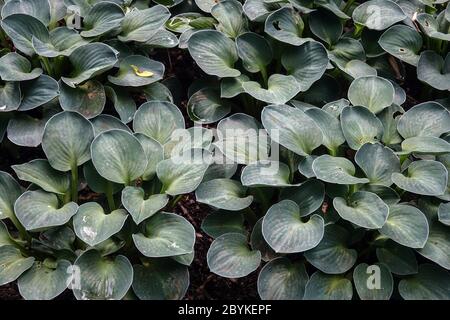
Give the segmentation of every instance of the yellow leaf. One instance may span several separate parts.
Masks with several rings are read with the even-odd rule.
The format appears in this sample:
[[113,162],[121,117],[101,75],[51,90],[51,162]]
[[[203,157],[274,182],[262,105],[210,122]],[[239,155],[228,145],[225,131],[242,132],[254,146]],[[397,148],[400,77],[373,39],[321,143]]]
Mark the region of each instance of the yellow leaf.
[[134,65],[131,65],[132,68],[137,76],[142,77],[151,77],[155,74],[154,73],[150,71],[138,69],[140,68]]

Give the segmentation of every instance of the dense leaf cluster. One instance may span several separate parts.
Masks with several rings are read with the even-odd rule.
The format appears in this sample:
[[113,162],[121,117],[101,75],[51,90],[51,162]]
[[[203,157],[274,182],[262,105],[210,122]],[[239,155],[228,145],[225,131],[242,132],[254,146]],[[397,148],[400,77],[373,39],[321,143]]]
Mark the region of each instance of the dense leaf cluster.
[[[211,272],[226,278],[240,278],[258,270],[258,293],[262,299],[450,299],[450,54],[450,4],[445,0],[347,0],[200,0],[192,1],[102,0],[6,0],[1,9],[0,104],[0,136],[21,147],[41,147],[47,158],[11,166],[21,184],[7,172],[0,172],[0,222],[0,286],[15,280],[24,299],[53,299],[69,287],[77,299],[182,299],[189,286],[189,266],[194,259],[195,229],[185,218],[171,212],[183,194],[194,193],[196,200],[211,209],[201,228],[214,239],[206,255]],[[176,47],[186,50],[201,70],[189,87],[185,113],[196,126],[186,128],[185,119],[164,81],[165,65],[155,60],[159,50]],[[96,196],[79,198],[89,190]]]

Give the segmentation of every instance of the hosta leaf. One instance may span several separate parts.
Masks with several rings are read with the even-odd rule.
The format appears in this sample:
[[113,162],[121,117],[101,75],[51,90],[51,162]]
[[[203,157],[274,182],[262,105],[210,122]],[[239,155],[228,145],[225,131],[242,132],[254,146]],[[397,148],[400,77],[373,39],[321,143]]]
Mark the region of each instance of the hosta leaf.
[[99,251],[95,250],[88,250],[79,256],[75,262],[75,267],[79,268],[80,272],[80,288],[73,288],[73,292],[77,300],[119,300],[123,298],[131,286],[133,279],[133,269],[131,264],[125,256],[119,255],[114,258],[110,257],[102,257]]
[[240,76],[233,78],[226,78],[222,79],[220,86],[221,88],[221,92],[220,96],[223,98],[232,98],[240,94],[245,92],[242,85],[245,82],[251,81],[247,75],[241,74]]
[[141,176],[146,168],[148,163],[144,150],[138,139],[126,131],[114,129],[104,132],[95,138],[91,145],[92,160],[95,167],[101,176],[111,181],[128,185],[131,181],[135,180]]
[[241,179],[243,185],[251,187],[272,186],[279,187],[294,186],[289,182],[290,175],[290,171],[289,167],[285,164],[281,162],[275,161],[262,161],[253,163],[247,166],[242,170]]
[[304,264],[300,263],[292,263],[289,259],[282,257],[271,261],[263,267],[258,277],[258,293],[262,300],[302,300],[304,295],[306,285],[309,279],[308,275],[306,272]]
[[303,44],[297,47],[291,47],[283,53],[281,60],[283,66],[288,72],[290,74],[295,77],[300,84],[301,91],[305,91],[309,90],[312,84],[321,78],[325,71],[329,62],[327,52],[323,45],[318,42],[312,41]]
[[148,137],[143,134],[138,133],[134,135],[139,141],[143,149],[147,159],[147,165],[142,177],[146,181],[152,180],[156,173],[156,167],[158,163],[164,159],[164,152],[163,148],[160,143],[153,139]]
[[173,33],[163,28],[165,27],[161,27],[150,39],[145,42],[145,46],[149,46],[151,48],[171,48],[176,47],[179,43],[177,36]]
[[380,233],[402,245],[413,248],[423,248],[427,240],[429,231],[428,221],[423,213],[418,209],[409,205],[399,204],[397,205],[393,205],[389,207],[389,215],[387,220],[383,227],[380,229]]
[[450,153],[450,143],[444,140],[437,137],[427,136],[420,136],[408,138],[403,141],[401,145],[403,151],[408,153],[423,154],[443,154]]
[[20,86],[20,90],[23,96],[18,109],[20,111],[27,111],[36,108],[45,104],[49,102],[55,98],[59,95],[59,87],[58,83],[52,78],[46,75],[41,75],[36,79],[29,81],[21,82]]
[[300,211],[300,216],[304,217],[314,212],[322,206],[324,200],[325,194],[325,189],[323,183],[315,179],[311,179],[301,184],[299,187],[295,188],[283,189],[280,194],[280,199],[287,199],[296,202],[299,207]]
[[450,113],[441,105],[435,102],[424,102],[413,107],[400,117],[397,127],[398,131],[405,139],[418,136],[433,136],[438,137],[443,134],[450,131]]
[[3,81],[26,81],[35,79],[39,77],[42,73],[42,69],[38,68],[32,69],[31,64],[28,59],[14,52],[12,52],[5,55],[0,58],[0,76]]
[[350,60],[350,61],[345,64],[345,65],[340,67],[342,70],[353,78],[355,79],[357,78],[369,76],[377,76],[377,70],[369,65],[365,62],[360,60]]
[[189,253],[193,251],[195,240],[195,231],[192,225],[184,218],[172,213],[161,212],[152,216],[143,224],[142,229],[143,233],[133,234],[133,240],[136,247],[141,253],[147,257],[170,257]]
[[376,114],[393,103],[395,93],[393,85],[387,80],[383,78],[374,76],[370,76],[366,77],[361,77],[354,80],[349,87],[348,98],[353,105],[362,106],[368,108],[371,112]]
[[14,206],[14,210],[17,218],[25,228],[27,230],[34,230],[51,227],[63,225],[69,221],[71,217],[77,213],[78,205],[74,202],[70,202],[60,207],[58,199],[56,195],[40,190],[36,191],[27,191],[18,198]]
[[187,267],[167,259],[159,259],[157,260],[153,260],[147,265],[134,265],[133,292],[142,300],[179,300],[183,298],[187,291],[189,286],[189,273]]
[[43,189],[48,192],[60,194],[65,194],[68,190],[70,186],[70,181],[69,176],[65,173],[59,172],[52,168],[47,160],[40,159],[36,159],[24,164],[11,166],[20,180],[26,181],[37,185]]
[[83,84],[73,88],[61,82],[61,94],[59,98],[62,110],[78,112],[88,119],[93,118],[101,114],[105,106],[106,100],[106,96],[104,88],[102,84],[95,80],[89,80]]
[[[201,149],[210,150],[213,138],[213,131],[209,129],[199,126],[195,126],[188,129],[183,129],[178,131],[173,135],[171,140],[164,145],[164,158],[170,158],[175,157],[190,149],[196,148]],[[158,163],[155,162],[155,168]]]
[[50,14],[50,4],[48,0],[8,0],[3,6],[1,12],[2,19],[14,14],[24,14],[29,15],[41,21],[46,27],[50,22],[51,17]]
[[436,223],[431,225],[429,234],[428,239],[423,248],[417,250],[418,253],[436,263],[445,269],[450,270],[450,258],[448,253],[450,249],[450,238],[449,227]]
[[261,252],[249,249],[246,236],[238,233],[227,233],[214,240],[209,249],[207,255],[207,262],[209,267],[212,272],[222,277],[229,278],[238,278],[246,276],[254,271],[259,267],[261,259]]
[[106,131],[116,129],[122,130],[131,133],[131,131],[129,127],[125,124],[115,117],[110,115],[104,114],[102,114],[92,119],[91,120],[92,125],[93,125],[95,136],[97,136]]
[[204,175],[212,160],[211,155],[208,151],[200,149],[193,149],[185,151],[181,156],[178,156],[159,162],[156,169],[157,175],[159,179],[164,185],[163,190],[168,194],[173,195],[177,195],[192,192],[198,187],[202,180]]
[[52,117],[46,124],[42,140],[42,147],[48,159],[51,166],[56,169],[62,171],[67,171],[88,161],[91,157],[89,148],[94,136],[94,132],[91,123],[82,116],[76,113],[65,111]]
[[15,110],[19,108],[21,101],[21,97],[20,84],[17,82],[5,82],[4,84],[0,84],[0,112],[7,112]]
[[384,247],[376,249],[376,253],[378,260],[382,263],[386,265],[393,274],[402,275],[407,275],[416,274],[418,271],[418,266],[416,258],[412,249],[399,245],[393,241],[389,241]]
[[417,68],[417,78],[422,81],[439,90],[450,90],[450,54],[447,54],[445,60],[438,54],[430,50],[422,52],[418,61]]
[[304,300],[351,300],[353,295],[353,290],[351,281],[343,276],[339,275],[331,275],[325,274],[317,270],[311,277],[308,282],[306,286],[305,291]]
[[345,140],[341,127],[339,120],[329,113],[322,109],[316,108],[312,108],[304,112],[318,125],[322,132],[323,138],[323,143],[328,149],[332,150],[337,151],[338,147],[343,144]]
[[155,214],[166,206],[169,200],[168,196],[164,194],[157,194],[146,197],[143,189],[135,187],[126,187],[122,192],[122,202],[124,207],[132,216],[134,221],[138,224]]
[[310,154],[315,149],[322,144],[323,139],[321,130],[304,112],[298,109],[284,105],[280,106],[268,106],[263,109],[261,117],[263,125],[273,140],[299,155],[306,156]]
[[359,178],[354,176],[356,170],[354,166],[348,159],[340,157],[334,157],[327,155],[323,155],[314,160],[312,167],[315,174],[318,179],[329,183],[342,184],[350,184],[367,183],[370,181],[365,178]]
[[106,1],[102,1],[95,4],[89,11],[83,20],[84,30],[80,34],[84,37],[96,37],[101,36],[121,26],[121,22],[125,15],[121,7],[114,3]]
[[0,270],[0,285],[4,285],[9,283],[17,279],[22,274],[27,270],[33,266],[34,261],[34,257],[25,257],[21,254],[20,250],[15,247],[11,245],[7,245],[0,248],[0,264],[2,267]]
[[136,133],[141,133],[157,141],[162,144],[164,144],[169,141],[174,131],[178,129],[185,129],[184,118],[180,110],[172,103],[164,101],[150,101],[145,103],[139,108],[134,117],[133,128]]
[[438,20],[438,19],[443,17],[439,15],[437,20],[431,14],[425,13],[421,13],[417,15],[416,20],[420,26],[422,31],[429,37],[435,39],[446,41],[450,41],[450,36],[446,30],[442,28]]
[[203,71],[210,75],[214,75],[220,77],[236,77],[241,74],[239,70],[234,69],[234,65],[238,59],[237,51],[234,42],[219,31],[209,30],[202,30],[197,32],[196,32],[189,38],[188,45],[189,53]]
[[[4,246],[13,245],[14,245],[14,243],[6,225],[1,221],[0,222],[0,248]],[[242,218],[242,222],[243,224],[243,220]]]
[[246,235],[247,233],[244,226],[244,217],[242,213],[229,211],[219,210],[208,215],[202,222],[201,227],[203,231],[213,238],[216,238],[224,234],[229,233],[240,233]]
[[343,26],[340,19],[334,14],[330,11],[326,10],[316,10],[309,15],[309,26],[313,34],[320,39],[331,45],[337,42],[341,36],[343,30]]
[[[269,43],[265,38],[261,36],[256,33],[251,32],[247,32],[239,35],[236,39],[236,43],[237,53],[242,62],[245,69],[250,72],[255,73],[265,69],[265,68],[272,60],[273,56],[272,49]],[[218,3],[223,4],[229,2],[227,1],[223,2]]]
[[192,95],[189,100],[187,106],[188,110],[188,114],[191,119],[196,122],[207,124],[216,122],[220,120],[228,114],[231,110],[232,104],[231,104],[225,100],[221,99],[220,94],[218,90],[214,88],[203,88]]
[[267,89],[262,87],[259,82],[253,81],[249,81],[242,84],[244,91],[256,99],[267,103],[276,104],[283,104],[292,99],[296,95],[300,92],[301,88],[300,83],[292,76],[287,76],[279,74],[274,74],[269,77],[268,82]]
[[73,221],[74,231],[79,238],[90,246],[94,246],[104,241],[121,230],[128,216],[125,210],[121,209],[113,211],[109,214],[105,214],[103,209],[97,202],[89,202],[80,206],[76,215],[74,216]]
[[352,249],[348,249],[347,246],[350,236],[346,229],[337,225],[332,224],[325,226],[325,233],[320,243],[314,248],[304,253],[306,260],[322,272],[329,274],[340,274],[346,272],[355,264],[357,257],[357,251]]
[[113,86],[104,86],[105,93],[108,99],[113,103],[114,107],[120,118],[122,122],[127,123],[133,120],[134,115],[136,111],[136,102],[132,99],[131,95],[122,88],[118,88]]
[[121,27],[122,31],[118,38],[121,42],[128,42],[132,41],[141,42],[147,42],[169,18],[170,14],[169,10],[165,6],[157,5],[150,8],[142,10],[135,8],[126,14],[122,22]]
[[112,83],[118,86],[122,86],[139,87],[151,84],[162,79],[165,68],[163,64],[157,61],[152,60],[144,56],[136,55],[131,55],[121,60],[119,70],[115,76],[108,76],[108,80]]
[[87,44],[77,48],[69,55],[69,59],[73,67],[73,70],[69,76],[60,78],[69,86],[73,88],[87,80],[104,72],[114,67],[118,60],[118,52],[114,49],[107,45],[102,43],[94,43],[90,44]]
[[18,279],[18,288],[21,295],[25,300],[51,300],[58,296],[67,289],[71,275],[69,272],[72,265],[68,260],[59,260],[54,262],[55,266],[51,268],[46,266],[46,262],[35,262],[33,266]]
[[260,218],[256,223],[253,228],[250,238],[251,249],[260,251],[261,255],[261,259],[266,262],[271,260],[280,256],[280,255],[275,252],[265,240],[262,231],[262,226],[263,218]]
[[303,252],[317,246],[322,239],[324,230],[324,220],[318,215],[311,216],[308,222],[302,221],[299,206],[294,202],[290,200],[283,200],[270,208],[264,217],[262,225],[262,231],[264,238],[271,247],[278,253],[292,253]]
[[22,193],[21,187],[13,177],[9,174],[0,170],[0,219],[4,219],[8,217],[13,217],[14,213],[14,204],[19,197]]
[[[157,100],[162,101],[167,101],[173,103],[174,99],[174,98],[169,88],[162,83],[158,82],[155,82],[151,84],[143,87],[140,89],[143,91],[147,101]],[[178,80],[174,78],[170,78],[165,81],[170,81],[171,79],[177,81],[179,81]],[[173,90],[178,90],[175,88],[173,88]]]
[[419,53],[422,47],[422,38],[420,34],[414,29],[410,27],[402,25],[394,25],[386,31],[382,35],[379,40],[379,44],[385,51],[399,59],[412,65],[417,66],[419,59]]
[[244,3],[243,8],[246,15],[251,21],[262,22],[264,22],[269,14],[274,10],[278,9],[280,6],[277,4],[272,4],[268,3],[263,0],[246,0]]
[[211,9],[211,15],[219,22],[216,26],[217,30],[223,33],[228,37],[235,38],[247,30],[247,20],[244,14],[243,10],[242,5],[239,1],[233,0],[226,0],[224,1],[218,1]]
[[264,30],[267,34],[279,41],[296,46],[298,46],[313,39],[307,38],[303,38],[302,35],[304,27],[304,23],[299,13],[289,6],[285,6],[270,14],[267,18],[265,23]]
[[401,143],[402,139],[400,135],[397,130],[398,116],[397,118],[395,114],[404,112],[402,108],[394,104],[386,108],[378,114],[378,118],[379,118],[383,125],[384,130],[383,131],[382,142],[387,145],[392,145]]
[[357,152],[355,156],[355,161],[365,174],[372,184],[383,185],[388,187],[392,185],[391,175],[395,172],[400,172],[400,160],[390,148],[386,147],[379,143],[366,143]]
[[[353,274],[353,280],[355,284],[356,290],[361,300],[389,300],[393,292],[393,287],[394,283],[392,275],[388,267],[382,264],[369,265],[365,263],[362,263],[355,267]],[[374,274],[379,271],[379,280],[375,280],[376,274]]]
[[364,107],[358,106],[353,107],[348,107],[344,108],[341,114],[341,126],[343,134],[350,148],[358,150],[365,144],[369,142],[372,143],[380,139],[383,131],[383,126],[381,122],[371,111]]
[[386,221],[389,211],[389,207],[374,193],[363,191],[359,191],[352,194],[346,199],[338,197],[333,199],[333,206],[341,217],[361,227],[369,229],[377,229],[382,227]]
[[246,208],[253,202],[253,196],[246,196],[246,188],[242,186],[240,182],[229,179],[215,179],[202,183],[198,188],[195,193],[197,201],[201,203],[207,204],[216,208],[232,211],[238,211]]
[[394,173],[392,175],[392,181],[399,187],[407,191],[418,194],[436,196],[443,195],[447,187],[448,177],[448,172],[444,165],[439,162],[431,160],[419,160],[411,163],[406,170],[406,174]]
[[31,147],[36,147],[40,145],[42,141],[43,137],[44,131],[45,126],[48,120],[51,116],[51,114],[44,114],[43,118],[39,119],[38,118],[34,118],[24,113],[22,113],[17,115],[9,121],[8,125],[7,130],[8,139],[15,144],[20,146]]
[[305,157],[303,160],[302,159],[298,165],[298,169],[301,174],[307,178],[310,178],[315,177],[315,174],[312,169],[312,165],[313,161],[318,157],[314,155],[310,156]]
[[439,221],[444,224],[448,226],[450,226],[450,203],[441,203],[439,207],[438,216]]
[[55,250],[72,250],[73,244],[76,238],[75,234],[69,226],[63,226],[58,228],[52,228],[43,232],[39,236],[39,241],[44,245]]
[[33,56],[35,52],[32,44],[32,39],[35,38],[45,42],[49,42],[49,32],[43,23],[39,20],[29,15],[23,14],[14,14],[2,19],[1,24],[2,28],[12,41],[17,49],[29,56]]
[[344,37],[338,41],[336,44],[332,46],[331,50],[329,52],[329,56],[330,60],[336,64],[339,68],[344,69],[347,64],[351,61],[356,60],[365,61],[366,55],[365,57],[365,52],[361,42],[355,39],[347,37]]
[[345,20],[350,18],[349,16],[340,9],[340,5],[341,1],[333,0],[315,0],[314,3],[320,7],[324,8],[330,11],[340,18]]
[[54,29],[50,32],[49,37],[45,37],[43,38],[33,37],[31,41],[35,52],[39,55],[45,57],[53,58],[59,56],[69,56],[75,49],[88,43],[88,40],[83,39],[76,30],[65,27],[59,27]]
[[419,273],[411,277],[401,280],[399,284],[399,292],[403,299],[408,300],[448,300],[450,295],[450,275],[447,271],[434,265],[426,264],[419,265]]
[[392,1],[386,0],[372,0],[363,3],[356,8],[353,12],[352,17],[355,23],[360,25],[365,26],[370,29],[378,30],[382,30],[386,29],[392,25],[405,19],[406,19],[406,16],[401,8],[397,4]]

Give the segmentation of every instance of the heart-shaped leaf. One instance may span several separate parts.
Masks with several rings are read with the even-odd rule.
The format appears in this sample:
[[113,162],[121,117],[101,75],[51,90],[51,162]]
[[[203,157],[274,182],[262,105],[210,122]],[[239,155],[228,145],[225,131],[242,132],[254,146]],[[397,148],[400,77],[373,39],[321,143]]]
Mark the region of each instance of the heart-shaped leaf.
[[123,59],[120,63],[119,69],[115,76],[108,76],[108,80],[112,83],[118,86],[141,87],[155,82],[161,80],[164,74],[165,68],[163,64],[157,61],[152,60],[144,56],[138,55],[130,55]]
[[418,264],[414,253],[412,249],[400,245],[393,241],[388,241],[384,247],[376,249],[376,254],[379,261],[387,266],[392,273],[399,275],[409,275],[418,273]]
[[350,61],[356,60],[365,61],[366,57],[365,53],[364,48],[361,43],[361,42],[355,39],[347,37],[343,37],[335,44],[332,47],[328,54],[330,60],[334,63],[341,69],[345,69],[347,65]]
[[401,145],[402,151],[406,153],[425,154],[434,154],[434,155],[450,153],[450,143],[442,139],[436,137],[426,136],[420,136],[408,138],[403,141]]
[[171,257],[189,253],[193,251],[195,240],[195,230],[191,224],[184,218],[178,215],[171,213],[161,212],[147,219],[142,226],[142,233],[133,234],[133,240],[136,247],[145,257]]
[[354,166],[348,159],[340,157],[334,157],[327,155],[322,155],[314,160],[312,167],[315,175],[318,179],[329,183],[342,184],[352,184],[367,183],[370,181],[365,178],[359,178],[354,176],[356,170]]
[[302,221],[299,207],[296,203],[290,200],[283,200],[270,208],[264,217],[262,227],[262,231],[264,238],[271,247],[278,253],[292,253],[303,252],[317,246],[322,239],[324,231],[324,223],[323,218],[318,215],[311,216],[308,222]]
[[123,186],[119,184],[114,183],[105,179],[99,174],[94,166],[90,160],[83,167],[84,178],[85,178],[88,185],[91,190],[97,193],[103,193],[105,194],[112,191],[114,194],[121,190],[122,190]]
[[377,229],[382,227],[386,221],[389,211],[389,207],[374,193],[363,191],[359,191],[350,195],[348,199],[337,197],[333,199],[333,206],[342,218],[351,222],[361,227],[369,229]]
[[[361,300],[389,300],[393,292],[393,287],[394,283],[392,275],[388,267],[382,264],[369,265],[365,263],[362,263],[355,267],[353,274],[353,280],[355,284],[356,290]],[[373,278],[374,273],[379,271],[379,279],[377,283]]]
[[212,272],[222,277],[229,278],[238,278],[246,276],[254,271],[259,267],[261,259],[261,252],[248,249],[248,244],[246,236],[238,233],[227,233],[214,240],[209,249],[207,255],[207,262],[209,267]]
[[219,22],[216,26],[216,29],[227,36],[233,38],[235,38],[246,31],[248,27],[248,22],[244,14],[242,5],[239,1],[233,0],[227,0],[223,1],[219,1],[212,7],[210,11],[212,16]]
[[325,231],[321,242],[314,248],[304,253],[306,260],[322,272],[329,274],[340,274],[346,272],[355,264],[357,257],[357,251],[353,249],[348,249],[347,246],[350,236],[346,229],[337,225],[332,224],[325,226]]
[[434,265],[427,264],[419,265],[419,273],[416,275],[409,278],[403,279],[400,281],[398,290],[402,298],[406,300],[448,300],[450,293],[450,275],[447,271]]
[[185,295],[189,286],[189,273],[187,267],[181,265],[168,259],[159,259],[157,260],[153,260],[147,265],[134,265],[133,292],[142,300],[181,300]]
[[386,31],[382,35],[379,40],[379,44],[385,51],[399,59],[412,65],[417,66],[419,59],[419,53],[422,47],[422,43],[423,43],[421,35],[414,29],[410,27],[403,25],[394,25]]
[[321,78],[325,71],[329,62],[327,52],[323,45],[318,42],[312,41],[303,44],[297,47],[291,47],[283,53],[281,60],[283,67],[287,70],[289,74],[295,77],[300,84],[301,91],[303,92],[309,90],[312,84]]
[[446,269],[450,271],[450,258],[448,254],[450,247],[450,236],[448,227],[437,223],[433,223],[430,228],[428,239],[423,248],[417,250],[418,253],[436,263]]
[[372,1],[367,1],[358,6],[353,12],[352,17],[355,23],[366,27],[370,29],[377,30],[382,30],[386,29],[396,23],[406,19],[406,16],[403,11],[395,2],[387,0],[370,0]]
[[87,80],[100,74],[114,67],[118,60],[118,52],[106,44],[100,43],[94,43],[90,44],[87,44],[77,48],[69,55],[69,59],[74,69],[68,77],[62,77],[61,80],[69,86],[73,88]]
[[35,79],[39,77],[42,73],[42,69],[38,68],[33,69],[29,60],[15,52],[12,52],[5,55],[0,58],[0,76],[3,81],[26,81]]
[[125,15],[121,7],[113,2],[102,1],[95,4],[89,11],[83,20],[84,30],[80,34],[84,37],[98,37],[103,35],[121,26],[121,22]]
[[351,84],[348,91],[348,98],[353,105],[366,107],[374,114],[378,113],[393,103],[395,92],[394,88],[391,82],[383,78],[374,76],[370,76],[366,77],[361,77],[354,80]]
[[65,27],[59,27],[54,29],[50,32],[49,37],[37,37],[35,36],[31,39],[32,47],[37,54],[44,57],[53,58],[59,56],[69,56],[77,48],[84,45],[89,43],[88,40],[83,39],[80,35],[76,30]]
[[234,42],[219,31],[209,30],[202,30],[197,32],[196,32],[189,38],[188,45],[189,53],[203,71],[210,75],[214,75],[220,77],[236,77],[241,74],[239,70],[234,69],[234,65],[238,59],[237,51]]
[[93,118],[101,114],[106,104],[106,96],[104,88],[102,84],[95,80],[88,80],[83,84],[73,88],[61,82],[61,94],[59,98],[62,110],[77,112],[89,119]]
[[67,289],[71,275],[69,272],[72,266],[70,262],[66,260],[59,260],[52,263],[51,267],[47,265],[46,261],[42,262],[35,262],[33,266],[18,279],[18,288],[21,295],[25,300],[51,300],[58,296]]
[[57,195],[40,190],[36,191],[27,191],[18,198],[14,206],[14,210],[17,218],[26,229],[27,230],[34,230],[63,225],[69,221],[76,213],[78,209],[78,205],[74,202],[70,202],[60,207]]
[[23,274],[27,270],[33,266],[34,261],[34,257],[25,257],[21,254],[20,250],[15,247],[11,245],[7,245],[0,248],[0,264],[2,267],[0,270],[0,285],[4,285],[9,283],[15,280]]
[[42,147],[48,159],[51,166],[56,169],[62,171],[68,171],[86,162],[91,159],[90,150],[90,145],[94,137],[94,131],[91,123],[78,113],[65,111],[55,115],[46,124],[42,140]]
[[373,143],[381,138],[383,130],[383,126],[381,122],[371,111],[364,107],[358,106],[353,107],[347,107],[342,110],[341,117],[341,126],[343,134],[350,148],[357,150],[362,147],[365,143],[369,142]]
[[242,186],[240,182],[229,179],[215,179],[202,183],[198,188],[195,193],[197,201],[201,203],[207,204],[216,208],[232,211],[238,211],[246,208],[253,202],[253,196],[246,196],[246,188]]
[[351,300],[353,295],[353,290],[351,281],[341,275],[330,275],[317,271],[312,275],[307,284],[305,290],[304,300]]
[[55,98],[59,95],[59,87],[58,83],[52,78],[46,75],[41,75],[36,79],[29,81],[22,82],[20,85],[20,90],[22,94],[22,100],[18,109],[20,111],[26,111],[34,109],[45,104],[49,102]]
[[60,194],[65,194],[68,190],[70,186],[70,181],[69,176],[65,173],[59,172],[52,168],[47,160],[40,159],[36,159],[24,164],[11,166],[20,180],[26,181],[37,185],[47,192],[55,193]]
[[264,108],[261,115],[261,119],[264,127],[274,141],[280,144],[299,155],[306,156],[310,154],[315,149],[322,144],[323,139],[321,130],[304,112],[296,108],[290,107],[286,105],[280,106],[268,106]]
[[126,187],[122,192],[122,202],[124,207],[132,216],[134,221],[138,224],[155,214],[166,206],[169,200],[168,196],[164,194],[157,194],[146,197],[143,189],[135,187]]
[[271,186],[280,187],[295,186],[290,183],[290,171],[289,167],[285,164],[281,162],[275,161],[261,161],[259,162],[255,162],[247,166],[242,170],[241,177],[242,185],[252,187]]
[[443,12],[435,18],[434,16],[428,13],[423,12],[423,13],[418,14],[415,21],[420,25],[422,31],[429,37],[435,39],[446,41],[450,41],[450,36],[445,28],[445,24],[440,23],[440,21],[443,17]]
[[[163,101],[150,101],[145,103],[139,108],[134,117],[133,126],[135,132],[144,134],[149,137],[157,141],[162,145],[169,141],[174,131],[178,129],[184,129],[185,127],[183,115],[175,105],[169,102]],[[164,126],[160,125],[164,122]]]
[[75,262],[74,266],[80,270],[79,278],[80,282],[78,288],[73,288],[73,292],[77,300],[119,300],[123,298],[131,286],[133,281],[133,269],[131,264],[125,256],[119,255],[113,259],[109,257],[102,257],[99,251],[95,250],[88,250],[79,256]]
[[393,205],[389,207],[389,215],[387,220],[383,227],[380,229],[380,233],[402,245],[413,248],[423,248],[427,240],[429,231],[428,221],[423,213],[418,209],[409,205],[399,204],[397,205]]
[[[265,70],[267,65],[272,61],[273,55],[271,47],[269,43],[265,38],[261,36],[256,33],[251,32],[243,33],[236,38],[236,44],[237,52],[239,57],[242,61],[244,68],[248,71],[254,73],[262,71],[260,70]],[[228,1],[218,3],[221,4],[228,3]],[[233,1],[232,3],[237,2]]]
[[304,217],[319,209],[322,205],[324,200],[325,194],[325,188],[322,182],[315,179],[311,179],[301,184],[299,187],[295,188],[283,189],[280,194],[280,199],[287,199],[296,202],[299,207],[300,211],[300,216]]
[[259,275],[257,284],[258,288],[258,293],[262,300],[302,300],[304,295],[306,285],[309,279],[304,264],[300,263],[293,263],[288,259],[283,257],[272,260],[264,266]]
[[[92,126],[93,124],[94,132],[96,137],[102,133],[106,131],[107,131],[115,129],[122,130],[131,133],[131,129],[125,124],[115,117],[110,115],[104,114],[102,114],[92,119],[91,120]],[[136,134],[136,138],[139,134]]]
[[21,103],[21,97],[20,84],[17,82],[5,82],[4,84],[0,84],[0,112],[9,112],[18,109]]
[[99,174],[106,179],[114,182],[128,185],[142,175],[147,166],[148,162],[143,148],[138,139],[126,131],[120,130],[109,130],[96,137],[92,143],[91,149],[92,157],[92,161]]
[[106,97],[113,103],[114,107],[120,118],[122,122],[127,123],[133,120],[134,115],[136,111],[136,102],[132,98],[130,94],[123,88],[119,88],[112,86],[104,86]]
[[334,14],[330,11],[326,10],[317,10],[312,12],[309,16],[309,24],[311,31],[314,35],[327,43],[331,45],[337,42],[341,36],[343,30],[343,26],[339,18]]
[[51,17],[50,14],[50,2],[47,0],[8,0],[3,6],[1,12],[2,19],[14,14],[24,14],[29,15],[41,21],[46,27],[50,22]]
[[412,162],[407,168],[405,175],[400,173],[392,173],[392,181],[399,187],[407,191],[418,194],[436,196],[442,195],[447,188],[448,176],[447,170],[443,164],[439,162],[431,160],[421,160]]
[[421,53],[417,66],[417,78],[422,81],[439,90],[450,90],[450,56],[448,53],[444,61],[444,59],[434,51],[428,50]]
[[242,213],[238,212],[219,210],[208,215],[203,221],[201,227],[203,231],[213,238],[216,238],[224,234],[229,233],[236,233],[247,234],[244,225],[244,217]]
[[91,202],[81,205],[78,209],[78,211],[73,220],[74,231],[80,239],[89,245],[94,246],[104,241],[121,230],[128,216],[125,210],[121,209],[113,211],[109,214],[105,214],[103,209],[97,202]]
[[392,185],[391,175],[396,172],[400,172],[400,160],[390,148],[386,147],[379,143],[366,143],[357,152],[355,156],[355,161],[365,174],[372,184],[383,185],[388,187]]
[[218,121],[225,117],[231,110],[232,104],[225,100],[220,98],[220,94],[218,90],[214,88],[203,88],[193,94],[190,98],[188,102],[188,114],[191,119],[196,122],[207,124],[213,123]]
[[22,193],[21,187],[13,177],[9,174],[0,170],[0,220],[10,217],[14,217],[14,204],[19,197]]

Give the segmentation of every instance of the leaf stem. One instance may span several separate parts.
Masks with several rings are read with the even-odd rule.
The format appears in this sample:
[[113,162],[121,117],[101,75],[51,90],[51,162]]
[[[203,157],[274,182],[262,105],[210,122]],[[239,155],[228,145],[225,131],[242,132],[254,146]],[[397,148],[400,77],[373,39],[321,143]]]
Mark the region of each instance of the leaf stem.
[[180,200],[182,199],[183,195],[182,193],[181,195],[179,195],[173,198],[169,205],[170,209],[173,209]]
[[264,87],[267,88],[268,86],[268,78],[266,66],[261,66],[260,68],[260,72],[264,83]]
[[47,73],[48,75],[53,77],[53,71],[51,66],[47,57],[40,56],[39,58],[41,61],[42,65],[44,69]]
[[347,14],[350,13],[348,12],[351,7],[355,1],[356,0],[348,0],[345,6],[342,11]]
[[9,214],[8,217],[11,221],[17,230],[18,230],[20,238],[27,241],[30,245],[31,241],[31,237],[23,226],[18,220],[14,214],[13,212],[10,216]]
[[106,185],[106,194],[108,205],[110,209],[111,212],[115,210],[116,210],[115,201],[114,202],[113,192],[113,188],[112,183],[108,181]]
[[77,202],[78,200],[78,168],[76,165],[72,165],[71,172],[71,198],[73,202]]

